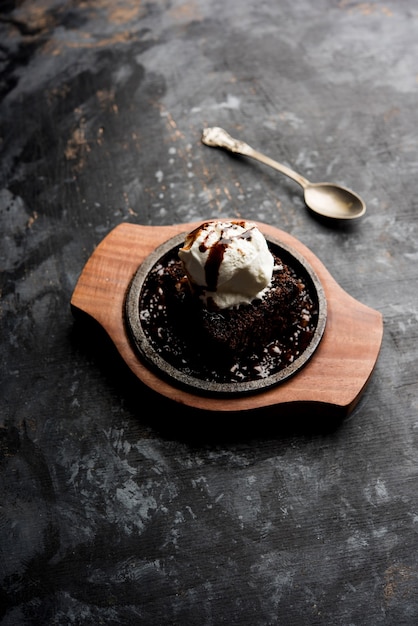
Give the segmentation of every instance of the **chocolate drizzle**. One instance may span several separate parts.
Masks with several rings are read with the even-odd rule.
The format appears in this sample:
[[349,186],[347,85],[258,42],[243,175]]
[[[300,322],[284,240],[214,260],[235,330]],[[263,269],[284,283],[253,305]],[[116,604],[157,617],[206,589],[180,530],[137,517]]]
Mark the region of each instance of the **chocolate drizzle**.
[[220,268],[226,249],[229,244],[229,240],[219,240],[217,243],[211,246],[207,260],[205,264],[205,279],[208,290],[214,292],[217,288]]
[[[206,237],[199,245],[199,251],[203,254],[209,250],[208,258],[205,263],[205,276],[206,286],[209,291],[215,292],[217,288],[220,270],[225,253],[227,249],[235,239],[252,240],[254,226],[242,232],[238,228],[245,228],[246,224],[245,220],[239,220],[235,221],[231,221],[229,226],[222,230],[218,241],[208,244],[210,233],[208,230]],[[189,234],[186,240],[184,248],[189,250],[193,244],[209,226],[211,222],[206,222],[200,226]],[[237,232],[231,236],[227,236],[227,231],[231,231],[236,227]]]

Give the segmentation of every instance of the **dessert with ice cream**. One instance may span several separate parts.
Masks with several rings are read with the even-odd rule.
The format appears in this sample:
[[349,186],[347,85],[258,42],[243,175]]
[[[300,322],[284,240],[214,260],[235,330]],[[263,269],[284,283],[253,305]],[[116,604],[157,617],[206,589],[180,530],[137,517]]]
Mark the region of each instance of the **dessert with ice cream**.
[[135,302],[142,339],[147,345],[147,352],[157,355],[157,361],[167,363],[171,371],[180,372],[180,379],[190,379],[234,388],[234,383],[247,383],[264,379],[272,379],[295,362],[311,344],[318,327],[319,306],[315,281],[302,263],[286,247],[265,238],[255,223],[243,220],[212,220],[203,223],[164,251],[147,271],[141,283],[140,295]]

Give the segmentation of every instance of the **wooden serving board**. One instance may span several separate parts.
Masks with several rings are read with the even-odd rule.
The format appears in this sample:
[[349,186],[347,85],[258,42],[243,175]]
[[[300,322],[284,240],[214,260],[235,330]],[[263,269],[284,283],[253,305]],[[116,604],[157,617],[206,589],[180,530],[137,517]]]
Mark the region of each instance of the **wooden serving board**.
[[349,295],[339,286],[316,256],[298,240],[285,232],[263,223],[258,223],[258,227],[265,235],[276,239],[296,249],[311,265],[316,272],[324,290],[327,301],[327,320],[324,334],[319,346],[308,363],[295,375],[274,387],[253,394],[230,398],[199,395],[171,384],[151,370],[140,360],[125,329],[124,316],[124,305],[127,289],[138,267],[155,248],[177,234],[186,233],[198,226],[200,222],[165,226],[146,226],[124,223],[113,229],[97,247],[86,264],[76,285],[71,301],[74,312],[81,311],[97,321],[106,331],[124,360],[135,375],[146,385],[163,396],[183,405],[207,411],[227,412],[279,407],[316,405],[343,415],[349,414],[358,401],[371,375],[378,357],[383,334],[383,320],[379,312],[359,302]]

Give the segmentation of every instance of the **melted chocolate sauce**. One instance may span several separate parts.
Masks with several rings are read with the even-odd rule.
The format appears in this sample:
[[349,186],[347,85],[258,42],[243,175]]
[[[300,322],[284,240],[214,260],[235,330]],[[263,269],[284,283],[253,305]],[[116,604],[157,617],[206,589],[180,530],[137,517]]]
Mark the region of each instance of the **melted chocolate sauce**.
[[[225,231],[222,231],[219,240],[209,246],[207,244],[209,233],[206,238],[199,246],[199,252],[205,253],[209,248],[209,254],[205,264],[205,275],[206,285],[209,291],[216,292],[220,269],[226,250],[234,239],[240,239],[251,240],[253,228],[250,228],[243,232],[238,233],[233,237],[229,237],[225,236]],[[236,221],[231,223],[244,228],[245,222]],[[205,226],[204,224],[200,229],[196,230],[196,237],[200,235]]]
[[230,240],[220,241],[211,246],[208,257],[205,264],[205,279],[208,290],[213,292],[216,291],[218,282],[220,267],[223,260],[226,248],[229,244]]

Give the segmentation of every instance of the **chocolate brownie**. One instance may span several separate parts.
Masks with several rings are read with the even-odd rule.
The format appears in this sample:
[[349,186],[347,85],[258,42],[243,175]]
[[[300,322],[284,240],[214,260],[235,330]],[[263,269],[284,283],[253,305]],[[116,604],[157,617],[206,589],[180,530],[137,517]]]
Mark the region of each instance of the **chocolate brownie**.
[[262,298],[236,308],[218,309],[213,305],[206,306],[191,290],[181,262],[178,258],[178,249],[173,249],[161,258],[150,271],[144,283],[139,303],[139,313],[143,331],[155,351],[171,365],[188,375],[201,379],[220,383],[243,382],[272,375],[291,364],[308,346],[315,332],[318,316],[318,306],[313,288],[303,273],[298,271],[272,250],[275,265],[271,284]]

